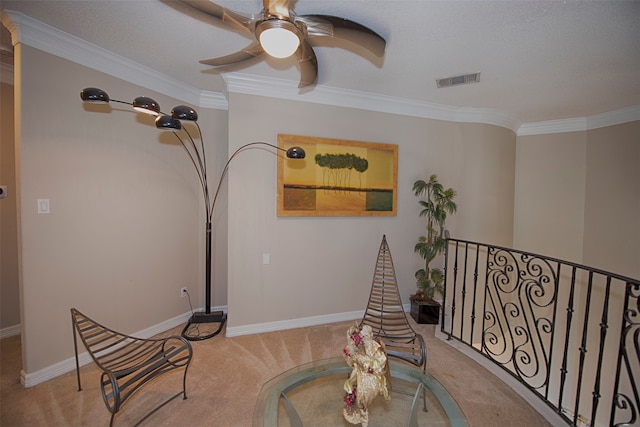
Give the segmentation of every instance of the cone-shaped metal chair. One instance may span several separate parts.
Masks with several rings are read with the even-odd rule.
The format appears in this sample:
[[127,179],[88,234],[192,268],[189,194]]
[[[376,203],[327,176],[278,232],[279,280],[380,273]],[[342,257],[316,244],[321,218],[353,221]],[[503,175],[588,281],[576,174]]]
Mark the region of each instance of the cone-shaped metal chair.
[[384,341],[388,356],[394,357],[420,367],[425,371],[427,358],[426,349],[422,336],[413,330],[404,311],[398,288],[392,257],[387,243],[386,236],[383,236],[378,255],[368,304],[360,326],[369,325],[372,329],[375,336],[379,337]]

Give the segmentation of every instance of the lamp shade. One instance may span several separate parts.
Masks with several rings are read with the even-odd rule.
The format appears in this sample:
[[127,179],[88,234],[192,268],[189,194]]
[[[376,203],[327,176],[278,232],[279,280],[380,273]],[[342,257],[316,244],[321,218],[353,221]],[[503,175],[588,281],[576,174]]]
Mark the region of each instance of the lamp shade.
[[175,119],[193,121],[198,121],[198,115],[196,111],[190,107],[184,105],[180,105],[173,108],[171,112],[171,116]]
[[108,103],[110,100],[109,96],[106,92],[98,88],[90,88],[85,88],[81,91],[80,96],[83,101],[93,103]]
[[286,156],[289,158],[300,159],[304,159],[306,155],[305,151],[301,147],[293,146],[295,147],[290,147],[286,152]]
[[290,21],[279,19],[271,19],[262,22],[257,26],[256,31],[258,38],[263,49],[271,56],[277,58],[285,58],[291,56],[298,48],[300,44],[301,34],[300,30]]
[[136,97],[132,105],[134,109],[140,112],[153,115],[157,115],[161,113],[160,106],[156,101],[151,98],[147,97]]
[[181,122],[173,117],[165,114],[161,114],[156,117],[155,123],[156,127],[160,129],[167,129],[178,130],[182,129]]

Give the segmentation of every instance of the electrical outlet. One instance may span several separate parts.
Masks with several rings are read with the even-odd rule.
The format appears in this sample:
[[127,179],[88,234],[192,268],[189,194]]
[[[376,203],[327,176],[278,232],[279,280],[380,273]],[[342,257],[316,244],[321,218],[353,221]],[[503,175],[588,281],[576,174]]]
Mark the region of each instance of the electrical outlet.
[[184,287],[180,289],[180,294],[181,298],[187,297],[188,295],[187,287]]

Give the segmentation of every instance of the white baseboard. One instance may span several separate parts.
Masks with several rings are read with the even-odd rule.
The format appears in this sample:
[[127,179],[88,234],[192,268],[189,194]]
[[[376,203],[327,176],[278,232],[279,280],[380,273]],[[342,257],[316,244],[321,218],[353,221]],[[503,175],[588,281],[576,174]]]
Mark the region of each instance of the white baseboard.
[[339,313],[287,320],[240,326],[232,327],[227,326],[226,331],[226,336],[231,337],[284,330],[340,322],[349,320],[362,319],[365,310],[363,310],[349,312]]
[[21,326],[22,325],[18,324],[16,325],[0,329],[0,339],[7,338],[11,336],[13,336],[21,334]]

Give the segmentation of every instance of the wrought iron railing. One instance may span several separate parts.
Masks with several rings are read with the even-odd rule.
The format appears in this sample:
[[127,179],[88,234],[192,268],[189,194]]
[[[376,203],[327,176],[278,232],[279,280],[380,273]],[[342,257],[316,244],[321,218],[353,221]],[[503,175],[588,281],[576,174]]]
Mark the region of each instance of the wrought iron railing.
[[553,409],[569,426],[639,426],[640,396],[640,281],[575,263],[497,246],[449,238],[446,256],[444,307],[441,329],[448,337],[466,344],[505,370]]

